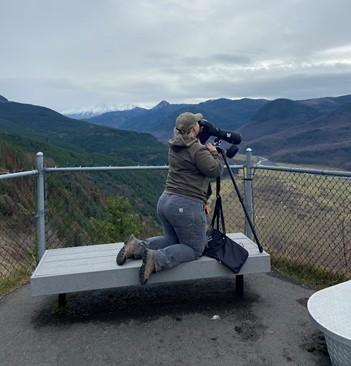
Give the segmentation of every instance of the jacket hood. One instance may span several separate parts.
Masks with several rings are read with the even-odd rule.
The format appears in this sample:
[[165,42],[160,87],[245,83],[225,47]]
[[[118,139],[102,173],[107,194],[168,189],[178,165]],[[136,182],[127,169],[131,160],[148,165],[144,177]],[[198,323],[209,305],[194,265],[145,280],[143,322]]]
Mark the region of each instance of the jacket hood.
[[192,145],[197,141],[198,141],[197,138],[193,138],[189,139],[185,138],[181,133],[179,133],[175,128],[174,135],[170,140],[169,138],[168,142],[171,147],[188,147]]

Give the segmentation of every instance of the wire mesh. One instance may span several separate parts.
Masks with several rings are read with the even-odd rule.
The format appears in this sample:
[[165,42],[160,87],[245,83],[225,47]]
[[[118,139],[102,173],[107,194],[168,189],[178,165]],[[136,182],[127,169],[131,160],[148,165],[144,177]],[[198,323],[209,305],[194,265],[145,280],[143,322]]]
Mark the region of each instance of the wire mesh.
[[0,295],[5,292],[16,283],[25,278],[31,273],[34,267],[36,258],[36,247],[35,243],[36,237],[35,212],[35,186],[36,182],[34,177],[24,177],[13,179],[0,181]]
[[[244,212],[239,200],[238,196],[236,192],[232,181],[229,175],[225,172],[221,180],[220,186],[221,188],[220,192],[222,199],[223,210],[225,221],[225,228],[227,233],[244,232]],[[244,182],[243,169],[236,169],[231,171],[233,171],[235,182],[239,190],[242,197],[244,197]],[[215,180],[211,182],[212,192],[213,192],[210,198],[210,204],[211,210],[210,214],[208,218],[208,224],[210,224],[214,209],[214,206],[216,198],[216,182]]]
[[[276,268],[284,268],[317,277],[323,276],[335,282],[351,277],[351,179],[346,177],[326,176],[261,169],[256,169],[253,180],[255,226],[258,236],[266,251],[270,253]],[[126,226],[128,231],[133,230],[142,238],[160,234],[161,230],[156,213],[157,200],[163,190],[167,172],[163,170],[141,171],[115,171],[47,173],[45,177],[46,207],[46,236],[48,249],[69,246],[85,245],[121,241],[126,237],[127,233],[120,229],[116,230],[110,228]],[[36,181],[35,177],[24,177],[0,181],[0,290],[4,291],[21,278],[27,278],[34,268],[36,257],[36,230],[35,203]],[[227,232],[244,232],[244,213],[229,176],[225,173],[221,181],[221,191]],[[243,169],[234,170],[236,184],[244,197]],[[213,213],[215,197],[215,182],[211,182],[213,192],[210,202],[212,210],[208,218],[209,223]],[[127,211],[129,220],[126,224],[118,221]],[[110,205],[117,198],[117,205]]]
[[351,179],[346,177],[323,176],[304,173],[297,173],[260,169],[255,171],[253,182],[254,191],[255,223],[256,229],[264,246],[271,255],[273,260],[281,266],[299,268],[300,271],[313,273],[323,277],[333,276],[337,279],[351,277]]
[[47,248],[67,247],[123,241],[132,231],[141,237],[148,237],[159,233],[160,229],[156,216],[156,206],[158,198],[164,188],[166,172],[154,170],[152,171],[105,172],[83,172],[53,173],[48,175],[46,180],[47,204],[48,210],[46,230],[47,238]]

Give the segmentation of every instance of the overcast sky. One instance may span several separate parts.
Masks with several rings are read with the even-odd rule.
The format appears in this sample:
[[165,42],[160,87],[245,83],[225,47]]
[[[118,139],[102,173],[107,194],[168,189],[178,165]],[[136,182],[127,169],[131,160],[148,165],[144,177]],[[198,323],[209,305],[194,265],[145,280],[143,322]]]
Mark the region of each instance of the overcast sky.
[[97,104],[118,105],[123,104],[152,105],[163,99],[173,102],[194,102],[222,97],[232,98],[253,97],[275,98],[282,97],[297,99],[351,94],[351,0],[345,0],[163,0],[0,0],[0,94],[11,100],[42,105],[61,111]]

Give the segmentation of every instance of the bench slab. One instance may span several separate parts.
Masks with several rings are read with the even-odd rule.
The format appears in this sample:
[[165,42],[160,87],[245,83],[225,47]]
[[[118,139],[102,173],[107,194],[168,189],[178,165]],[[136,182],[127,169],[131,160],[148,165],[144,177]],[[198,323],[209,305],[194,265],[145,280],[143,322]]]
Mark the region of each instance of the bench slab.
[[[129,260],[122,266],[116,265],[116,255],[124,243],[103,244],[46,250],[37,267],[31,277],[31,288],[33,296],[67,293],[89,290],[139,285],[138,271],[141,265],[141,260]],[[212,258],[204,256],[194,261],[183,263],[170,270],[166,270],[152,275],[148,283],[174,282],[206,278],[225,277],[233,277],[235,274]],[[271,268],[270,255],[264,251],[259,253],[257,245],[242,233],[233,233],[227,235],[248,250],[249,256],[239,274],[269,272]]]

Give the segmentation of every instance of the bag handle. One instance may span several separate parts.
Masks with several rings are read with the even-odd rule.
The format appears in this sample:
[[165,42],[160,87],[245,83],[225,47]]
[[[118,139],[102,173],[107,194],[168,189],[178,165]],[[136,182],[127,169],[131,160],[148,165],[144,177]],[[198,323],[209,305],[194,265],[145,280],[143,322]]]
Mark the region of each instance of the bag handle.
[[214,228],[216,221],[216,227],[220,232],[220,219],[221,221],[222,228],[224,234],[226,233],[225,226],[224,216],[223,212],[222,199],[220,193],[220,187],[221,189],[220,181],[220,177],[216,177],[216,200],[214,212],[211,223],[211,227]]

